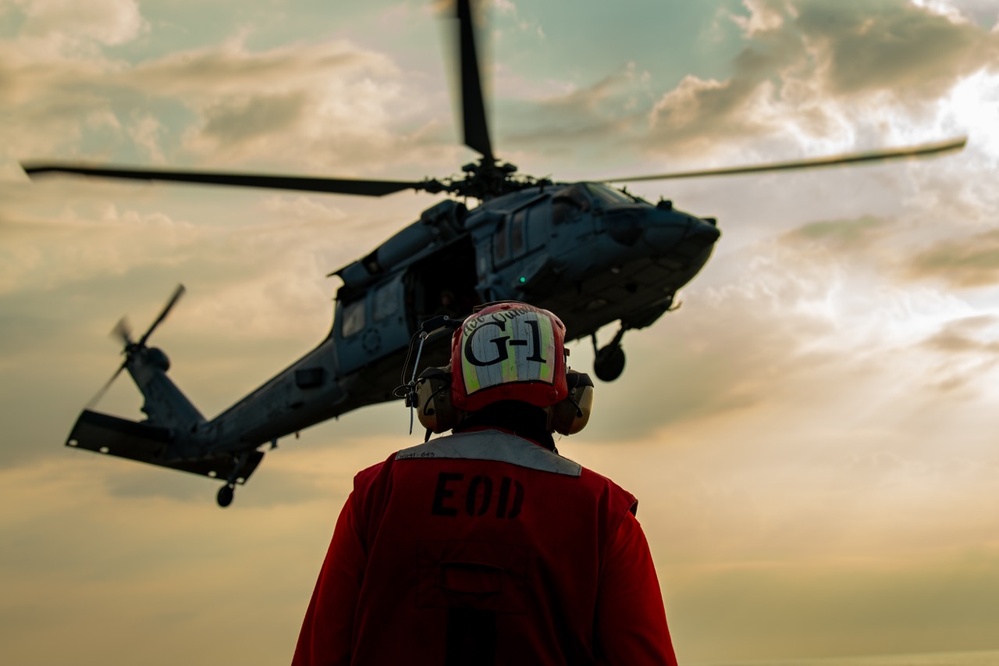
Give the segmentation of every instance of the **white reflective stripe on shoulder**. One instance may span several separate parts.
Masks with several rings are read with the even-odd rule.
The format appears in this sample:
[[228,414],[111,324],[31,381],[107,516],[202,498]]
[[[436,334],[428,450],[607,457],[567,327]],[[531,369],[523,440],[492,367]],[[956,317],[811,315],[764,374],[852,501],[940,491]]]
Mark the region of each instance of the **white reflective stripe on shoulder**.
[[577,477],[581,475],[581,466],[575,462],[560,456],[528,440],[494,430],[485,430],[439,438],[424,444],[401,450],[395,456],[395,460],[434,459],[463,459],[505,462],[522,467],[536,470]]

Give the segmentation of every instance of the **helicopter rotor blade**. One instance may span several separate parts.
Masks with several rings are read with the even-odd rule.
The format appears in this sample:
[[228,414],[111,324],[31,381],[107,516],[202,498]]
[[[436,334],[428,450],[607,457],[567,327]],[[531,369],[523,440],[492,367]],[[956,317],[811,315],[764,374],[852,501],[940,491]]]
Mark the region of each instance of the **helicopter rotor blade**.
[[130,180],[157,181],[272,189],[358,195],[379,197],[409,189],[433,191],[440,184],[435,181],[406,181],[343,179],[316,177],[177,170],[165,170],[125,167],[99,167],[78,163],[50,162],[24,162],[21,167],[31,177],[53,174],[68,174]]
[[126,367],[128,362],[127,358],[118,368],[111,377],[88,402],[85,408],[89,410],[93,408],[103,397],[117,378]]
[[470,0],[457,0],[456,4],[459,29],[460,66],[464,141],[467,146],[483,155],[486,162],[495,162],[487,123],[481,77],[481,70],[476,47],[476,39]]
[[159,315],[150,326],[143,336],[138,340],[137,347],[143,347],[148,339],[156,328],[160,325],[186,290],[183,284],[179,284],[175,290]]
[[862,162],[875,162],[917,157],[926,157],[963,149],[967,142],[967,136],[943,141],[893,149],[843,154],[819,158],[725,168],[720,168],[640,176],[603,179],[597,182],[613,183],[618,182],[633,182],[672,179],[678,179],[804,169]]

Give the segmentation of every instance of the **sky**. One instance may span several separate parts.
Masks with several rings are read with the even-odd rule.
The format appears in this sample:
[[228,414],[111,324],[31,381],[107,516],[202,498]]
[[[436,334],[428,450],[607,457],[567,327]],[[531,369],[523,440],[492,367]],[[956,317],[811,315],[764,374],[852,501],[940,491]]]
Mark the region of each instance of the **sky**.
[[[619,381],[598,386],[588,429],[558,442],[560,452],[610,477],[635,494],[658,570],[676,648],[682,664],[999,649],[999,441],[999,226],[999,5],[993,0],[575,0],[491,0],[484,15],[489,118],[495,152],[525,173],[571,181],[804,158],[968,136],[965,150],[935,159],[798,172],[634,184],[628,190],[717,220],[723,234],[707,267],[680,293],[681,309],[623,338],[629,364]],[[76,416],[121,362],[110,331],[123,314],[142,332],[179,282],[188,292],[151,340],[172,359],[171,376],[207,417],[218,413],[317,344],[329,331],[337,279],[325,275],[362,256],[438,200],[408,191],[379,199],[57,179],[29,182],[19,162],[46,159],[389,179],[447,177],[478,156],[461,144],[452,83],[455,63],[442,3],[428,0],[261,0],[0,0],[0,530],[0,662],[23,664],[287,663],[334,523],[355,472],[418,440],[400,403],[362,409],[282,441],[225,511],[215,506],[216,482],[63,447]],[[138,420],[141,398],[125,376],[99,402],[99,410]],[[572,345],[573,365],[589,370],[593,349],[585,340]]]

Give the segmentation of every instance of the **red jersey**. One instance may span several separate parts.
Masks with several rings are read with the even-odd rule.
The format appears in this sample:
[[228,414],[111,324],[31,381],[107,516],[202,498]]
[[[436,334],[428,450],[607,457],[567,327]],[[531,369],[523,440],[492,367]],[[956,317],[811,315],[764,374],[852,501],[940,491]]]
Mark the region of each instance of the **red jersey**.
[[302,628],[293,665],[472,664],[476,666],[538,664],[676,664],[657,578],[645,536],[635,517],[636,499],[611,481],[528,440],[491,429],[448,436],[397,453],[384,462],[360,472],[339,518]]

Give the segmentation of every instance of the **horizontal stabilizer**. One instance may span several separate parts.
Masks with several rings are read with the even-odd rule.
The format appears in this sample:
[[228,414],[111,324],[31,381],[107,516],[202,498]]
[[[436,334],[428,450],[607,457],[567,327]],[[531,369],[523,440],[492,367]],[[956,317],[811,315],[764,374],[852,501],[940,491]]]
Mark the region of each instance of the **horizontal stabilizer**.
[[[89,450],[100,453],[224,480],[228,479],[237,463],[231,454],[216,455],[209,453],[203,457],[182,459],[171,456],[170,447],[173,437],[168,429],[144,424],[89,410],[83,410],[65,444],[70,447]],[[261,451],[252,450],[239,467],[234,480],[238,483],[244,483],[254,471],[264,455]]]

